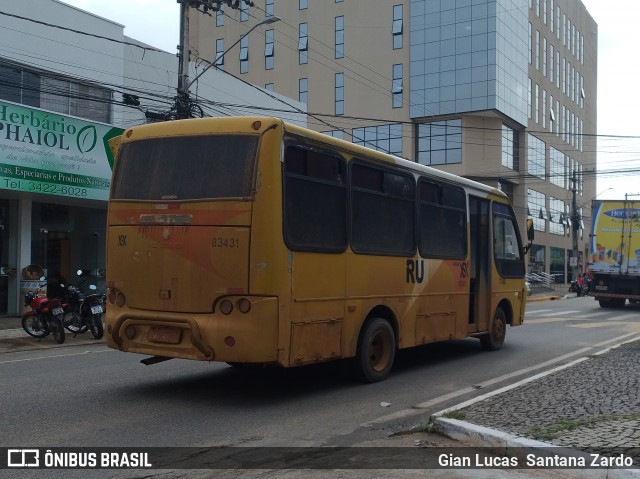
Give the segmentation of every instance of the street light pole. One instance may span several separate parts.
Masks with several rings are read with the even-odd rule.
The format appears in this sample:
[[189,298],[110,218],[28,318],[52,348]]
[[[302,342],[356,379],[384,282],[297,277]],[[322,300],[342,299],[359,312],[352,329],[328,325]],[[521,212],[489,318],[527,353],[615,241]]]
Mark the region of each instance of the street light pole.
[[252,27],[247,32],[240,36],[240,38],[224,51],[218,55],[214,61],[210,63],[192,80],[188,84],[186,88],[187,94],[190,87],[209,69],[214,66],[234,47],[241,42],[243,38],[250,34],[253,30],[260,26],[270,24],[276,22],[280,20],[280,18],[276,16],[272,16],[266,18]]

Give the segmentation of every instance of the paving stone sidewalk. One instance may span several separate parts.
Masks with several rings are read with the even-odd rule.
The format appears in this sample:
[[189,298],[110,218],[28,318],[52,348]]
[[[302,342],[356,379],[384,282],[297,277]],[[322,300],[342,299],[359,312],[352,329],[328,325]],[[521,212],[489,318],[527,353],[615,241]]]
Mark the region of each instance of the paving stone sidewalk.
[[574,365],[460,409],[455,413],[462,421],[502,431],[519,437],[523,437],[587,452],[610,452],[613,447],[618,452],[634,456],[637,462],[640,458],[640,342],[630,342],[598,355],[593,355]]

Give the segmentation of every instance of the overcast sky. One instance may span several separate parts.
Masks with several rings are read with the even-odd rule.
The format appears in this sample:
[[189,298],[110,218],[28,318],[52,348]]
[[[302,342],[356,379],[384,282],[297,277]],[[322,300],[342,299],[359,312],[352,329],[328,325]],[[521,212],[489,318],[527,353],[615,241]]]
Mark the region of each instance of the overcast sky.
[[[598,158],[598,178],[596,191],[601,199],[624,199],[625,193],[632,194],[640,193],[640,123],[636,115],[640,108],[640,96],[637,91],[637,80],[640,75],[640,62],[637,50],[639,45],[640,0],[583,0],[584,4],[598,25]],[[125,35],[175,54],[179,41],[179,4],[174,0],[59,0],[126,26]],[[639,172],[623,173],[617,170],[636,168]],[[589,32],[582,32],[586,37]]]

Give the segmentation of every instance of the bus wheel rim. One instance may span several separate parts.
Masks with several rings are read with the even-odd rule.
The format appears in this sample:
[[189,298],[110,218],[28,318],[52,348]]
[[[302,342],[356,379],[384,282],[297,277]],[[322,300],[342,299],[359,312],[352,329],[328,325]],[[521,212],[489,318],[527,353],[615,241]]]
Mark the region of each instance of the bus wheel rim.
[[379,372],[385,369],[389,363],[391,355],[391,337],[383,331],[378,331],[372,338],[369,347],[369,359],[372,369]]

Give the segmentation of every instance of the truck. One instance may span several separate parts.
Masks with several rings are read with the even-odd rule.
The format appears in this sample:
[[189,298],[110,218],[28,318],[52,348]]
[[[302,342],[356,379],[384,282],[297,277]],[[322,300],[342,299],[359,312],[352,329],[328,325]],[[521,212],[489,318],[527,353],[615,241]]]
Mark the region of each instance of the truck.
[[597,300],[602,308],[623,308],[628,300],[632,303],[640,302],[640,201],[626,200],[593,200],[592,205],[592,226],[589,241],[588,271],[592,278],[590,295]]

